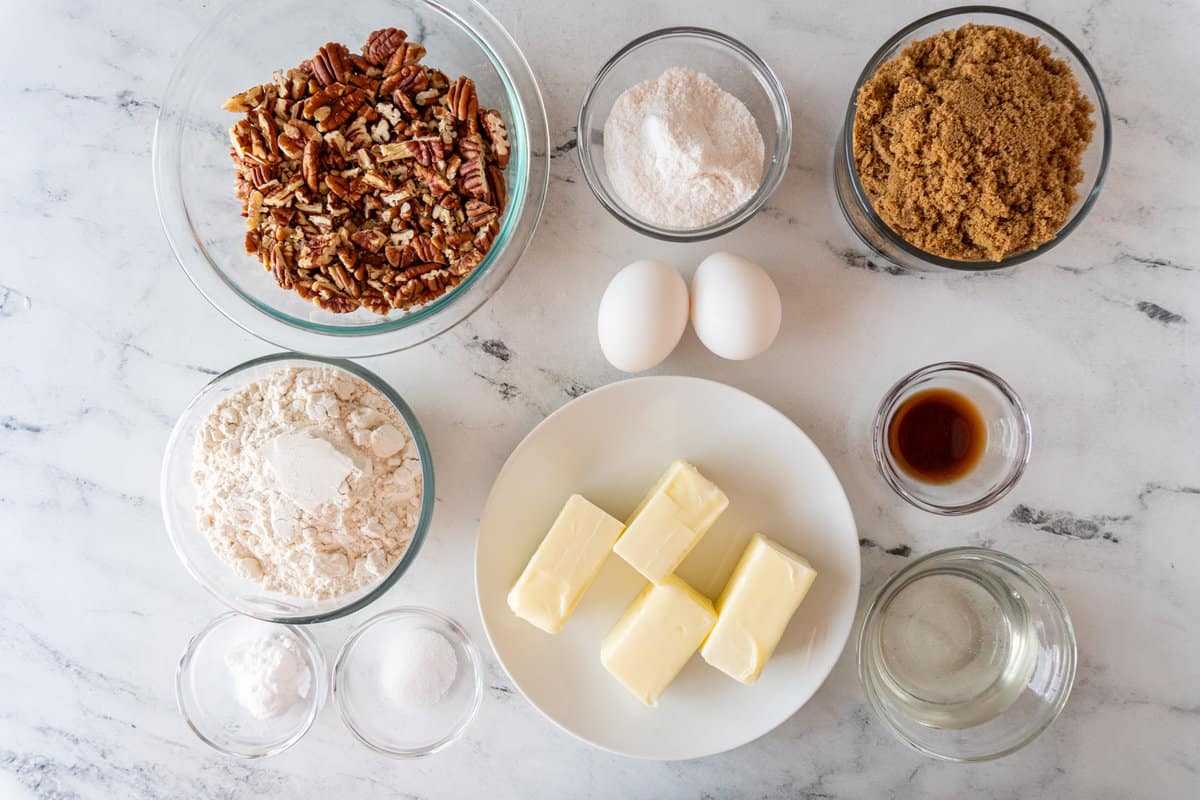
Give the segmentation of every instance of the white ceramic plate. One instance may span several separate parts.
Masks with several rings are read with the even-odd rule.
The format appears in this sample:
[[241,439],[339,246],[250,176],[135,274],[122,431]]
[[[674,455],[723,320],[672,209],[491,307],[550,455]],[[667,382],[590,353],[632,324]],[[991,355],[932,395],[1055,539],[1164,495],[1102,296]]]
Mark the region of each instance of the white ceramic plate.
[[[851,629],[859,594],[860,564],[857,533],[848,502],[833,469],[808,437],[782,413],[746,393],[715,382],[685,377],[647,377],[609,385],[568,403],[537,426],[513,452],[497,477],[482,517],[476,552],[476,586],[483,621],[492,646],[513,682],[537,709],[566,731],[598,747],[628,756],[665,760],[696,758],[732,749],[767,733],[795,713],[818,689],[836,662]],[[758,531],[807,557],[820,574],[757,684],[745,687],[694,656],[654,709],[643,706],[604,669],[598,656],[602,639],[645,583],[638,573],[612,554],[561,633],[550,636],[514,616],[506,604],[506,595],[569,495],[576,491],[623,520],[673,459],[687,458],[727,493],[731,505],[683,564],[678,573],[700,591],[715,599],[752,533]]]

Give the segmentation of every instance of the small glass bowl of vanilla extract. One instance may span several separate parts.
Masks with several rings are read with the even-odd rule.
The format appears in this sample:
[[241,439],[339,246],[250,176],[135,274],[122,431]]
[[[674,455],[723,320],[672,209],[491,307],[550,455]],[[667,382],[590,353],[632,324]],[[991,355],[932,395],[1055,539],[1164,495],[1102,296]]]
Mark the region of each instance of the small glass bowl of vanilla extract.
[[984,367],[964,362],[941,362],[918,369],[898,381],[883,397],[874,421],[874,458],[886,482],[904,499],[921,509],[941,515],[961,515],[985,509],[1008,493],[1020,478],[1028,462],[1032,445],[1031,424],[1019,397],[1008,383]]

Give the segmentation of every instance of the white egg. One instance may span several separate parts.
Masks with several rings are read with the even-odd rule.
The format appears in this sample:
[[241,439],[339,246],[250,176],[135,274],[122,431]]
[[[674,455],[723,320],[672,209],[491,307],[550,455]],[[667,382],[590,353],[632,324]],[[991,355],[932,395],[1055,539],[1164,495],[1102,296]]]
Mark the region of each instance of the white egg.
[[640,372],[657,366],[675,349],[687,325],[689,301],[687,284],[675,268],[661,262],[642,260],[627,265],[613,277],[601,298],[598,315],[598,337],[603,354],[613,366],[625,372]]
[[769,274],[760,266],[744,258],[719,251],[709,256],[701,262],[693,277],[691,287],[691,318],[696,335],[706,347],[720,357],[732,360],[750,359],[766,351],[774,341],[780,328],[782,312],[780,295]]

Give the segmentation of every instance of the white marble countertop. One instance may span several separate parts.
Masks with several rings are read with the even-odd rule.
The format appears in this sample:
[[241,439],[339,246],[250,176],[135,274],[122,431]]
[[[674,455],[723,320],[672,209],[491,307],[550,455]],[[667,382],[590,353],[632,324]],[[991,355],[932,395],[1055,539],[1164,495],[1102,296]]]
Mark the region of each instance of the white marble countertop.
[[[689,268],[715,245],[671,246],[637,236],[606,216],[584,186],[574,154],[574,119],[588,79],[609,55],[636,34],[674,23],[721,28],[753,46],[783,76],[795,113],[795,143],[788,178],[766,211],[718,245],[768,264],[786,297],[782,339],[759,361],[725,364],[690,335],[659,371],[715,378],[754,393],[792,416],[828,455],[846,486],[863,537],[864,596],[912,556],[954,544],[985,544],[1029,561],[1057,587],[1074,616],[1081,656],[1077,687],[1063,715],[1040,740],[1011,758],[972,767],[933,762],[905,748],[872,719],[858,685],[851,646],[815,698],[778,730],[734,752],[693,763],[643,763],[592,750],[546,723],[512,688],[490,653],[483,710],[466,739],[434,758],[392,762],[357,745],[328,706],[307,738],[283,756],[251,764],[220,757],[193,737],[175,710],[174,665],[190,634],[222,609],[182,571],[163,532],[157,496],[159,462],[169,427],[188,399],[216,372],[273,349],[230,324],[197,293],[177,267],[158,225],[150,181],[150,140],[158,102],[177,54],[216,11],[207,2],[144,0],[118,6],[94,0],[9,4],[5,21],[0,227],[10,246],[0,276],[0,798],[820,797],[1196,797],[1200,783],[1200,460],[1200,224],[1200,86],[1195,71],[1200,9],[1194,2],[1047,0],[1030,9],[1077,41],[1099,72],[1113,109],[1114,154],[1106,188],[1091,216],[1073,237],[1043,258],[1002,276],[893,275],[872,270],[830,199],[831,148],[853,78],[883,38],[936,4],[751,2],[731,4],[490,0],[488,5],[524,47],[546,96],[555,156],[547,211],[529,253],[497,296],[468,322],[425,347],[365,362],[404,393],[425,424],[437,462],[439,500],[432,534],[414,570],[374,608],[418,602],[444,609],[485,642],[473,595],[472,548],[482,502],[501,461],[535,422],[579,392],[617,379],[594,341],[594,310],[608,277],[634,257],[660,257]],[[869,458],[868,427],[873,406],[892,380],[916,366],[951,357],[978,361],[1005,376],[1025,398],[1035,427],[1035,458],[1019,487],[996,508],[968,518],[939,519],[907,507],[880,480]],[[330,656],[362,614],[316,630]]]

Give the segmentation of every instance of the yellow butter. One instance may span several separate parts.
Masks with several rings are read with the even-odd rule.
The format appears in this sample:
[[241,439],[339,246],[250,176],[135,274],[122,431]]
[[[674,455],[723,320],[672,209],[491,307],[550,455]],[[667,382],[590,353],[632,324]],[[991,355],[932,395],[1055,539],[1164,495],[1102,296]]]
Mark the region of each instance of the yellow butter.
[[600,569],[624,527],[621,522],[579,495],[572,494],[508,595],[508,604],[515,614],[548,633],[558,633],[575,609],[580,599]]
[[661,695],[683,668],[712,628],[717,615],[710,600],[677,577],[673,576],[661,585],[650,584],[640,593],[602,643],[601,662],[626,688],[647,705],[655,706]]
[[756,533],[743,553],[732,575],[717,601],[718,619],[701,652],[702,657],[710,664],[745,684],[753,684],[772,655],[793,615],[805,597],[817,575],[808,560]]
[[615,552],[648,579],[656,583],[664,582],[691,551],[728,505],[728,497],[688,462],[680,460],[674,462],[641,502],[627,521],[627,529],[614,548]]

